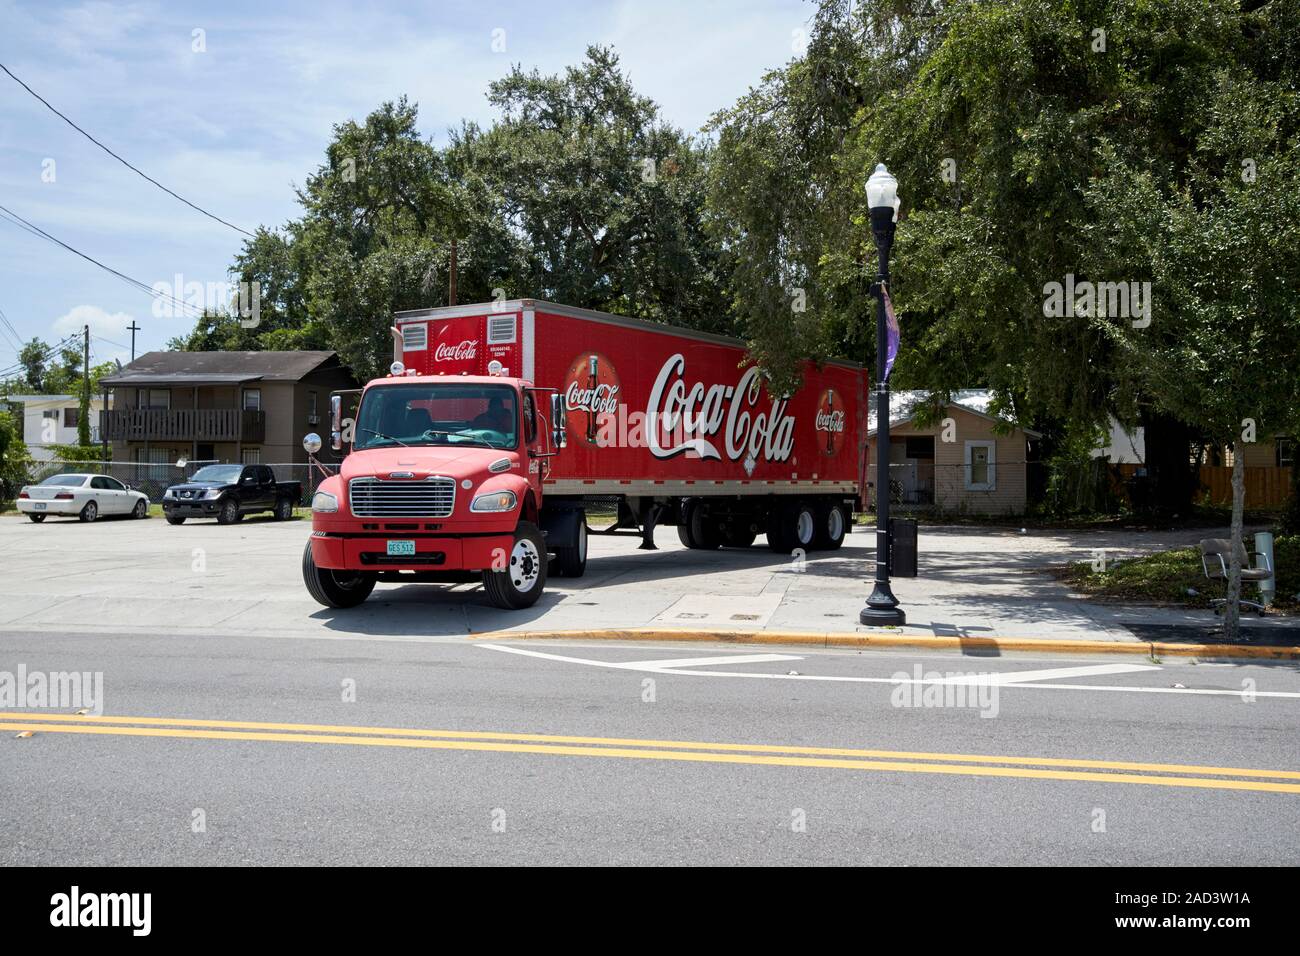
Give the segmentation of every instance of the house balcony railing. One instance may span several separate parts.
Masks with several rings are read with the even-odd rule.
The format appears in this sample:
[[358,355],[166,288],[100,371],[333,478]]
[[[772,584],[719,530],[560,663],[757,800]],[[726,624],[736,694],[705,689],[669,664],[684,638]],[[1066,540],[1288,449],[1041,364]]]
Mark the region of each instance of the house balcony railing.
[[108,441],[188,441],[195,442],[238,441],[261,443],[265,437],[265,415],[263,411],[232,408],[211,409],[133,409],[111,410],[102,413],[101,424],[102,433]]

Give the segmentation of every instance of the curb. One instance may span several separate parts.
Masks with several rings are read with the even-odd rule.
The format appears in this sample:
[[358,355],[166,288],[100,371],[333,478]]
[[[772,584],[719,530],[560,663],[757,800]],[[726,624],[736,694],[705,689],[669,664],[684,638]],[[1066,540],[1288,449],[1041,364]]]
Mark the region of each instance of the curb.
[[841,634],[811,632],[704,630],[668,628],[633,628],[627,629],[480,632],[467,635],[472,640],[545,640],[554,639],[623,641],[708,642],[831,648],[903,648],[975,651],[1019,651],[1092,654],[1138,654],[1149,657],[1170,656],[1286,660],[1300,660],[1300,647],[1233,644],[1204,644],[1139,641],[1109,641],[1024,638]]

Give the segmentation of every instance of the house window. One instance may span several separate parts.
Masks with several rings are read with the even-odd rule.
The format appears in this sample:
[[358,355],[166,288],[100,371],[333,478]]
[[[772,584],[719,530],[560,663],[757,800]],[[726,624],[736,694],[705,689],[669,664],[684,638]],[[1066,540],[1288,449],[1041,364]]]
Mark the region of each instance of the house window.
[[318,393],[310,390],[307,394],[307,412],[309,423],[316,424],[318,420]]
[[967,490],[984,491],[996,490],[996,482],[995,441],[966,441],[965,446],[965,486]]
[[251,389],[243,389],[243,409],[247,411],[261,411],[261,393],[260,389]]
[[137,401],[140,408],[166,410],[170,409],[170,402],[171,394],[170,389],[151,389],[138,389]]
[[1296,444],[1295,440],[1287,438],[1278,438],[1275,443],[1275,448],[1277,467],[1295,467],[1295,458]]
[[56,409],[48,409],[42,411],[42,420],[53,420],[57,422],[59,415],[59,411]]
[[63,408],[63,424],[65,428],[77,428],[79,423],[79,407]]
[[261,463],[260,454],[260,448],[242,448],[241,463],[245,465],[255,465]]

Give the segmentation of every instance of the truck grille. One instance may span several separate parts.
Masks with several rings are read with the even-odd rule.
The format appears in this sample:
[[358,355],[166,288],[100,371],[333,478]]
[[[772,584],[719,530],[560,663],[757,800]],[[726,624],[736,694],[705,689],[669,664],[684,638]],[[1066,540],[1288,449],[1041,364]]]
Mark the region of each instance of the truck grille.
[[456,484],[453,479],[444,477],[431,477],[423,480],[399,480],[389,481],[373,478],[354,478],[349,483],[350,508],[355,517],[449,517],[454,509]]

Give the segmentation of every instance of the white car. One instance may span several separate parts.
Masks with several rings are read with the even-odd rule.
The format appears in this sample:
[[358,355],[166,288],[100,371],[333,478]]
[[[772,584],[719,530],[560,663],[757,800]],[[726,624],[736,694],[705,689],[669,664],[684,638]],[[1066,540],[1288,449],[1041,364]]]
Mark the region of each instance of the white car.
[[16,508],[34,522],[42,522],[48,515],[77,516],[82,522],[90,522],[102,515],[129,515],[134,518],[147,517],[149,506],[148,496],[125,485],[116,479],[108,476],[87,474],[59,474],[45,479],[38,484],[23,487],[18,497]]

